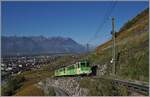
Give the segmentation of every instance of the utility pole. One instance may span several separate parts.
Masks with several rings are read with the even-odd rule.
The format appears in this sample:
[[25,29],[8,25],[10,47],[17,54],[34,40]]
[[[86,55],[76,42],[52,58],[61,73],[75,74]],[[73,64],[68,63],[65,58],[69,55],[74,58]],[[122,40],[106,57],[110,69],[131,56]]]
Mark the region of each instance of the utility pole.
[[87,42],[87,54],[89,51],[89,44]]
[[113,56],[112,61],[113,63],[112,70],[113,68],[112,72],[113,70],[113,75],[117,74],[116,73],[116,53],[115,40],[116,35],[115,34],[115,20],[113,16],[112,21],[112,32],[113,46],[113,54],[112,58]]

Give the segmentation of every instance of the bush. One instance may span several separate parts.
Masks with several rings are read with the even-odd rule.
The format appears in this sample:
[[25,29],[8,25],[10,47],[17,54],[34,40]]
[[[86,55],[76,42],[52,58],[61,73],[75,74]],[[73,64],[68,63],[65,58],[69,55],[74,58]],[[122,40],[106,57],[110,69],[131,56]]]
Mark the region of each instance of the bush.
[[16,89],[18,89],[21,85],[21,83],[25,80],[24,76],[15,76],[17,77],[13,77],[9,79],[8,80],[6,84],[2,86],[1,90],[2,96],[10,96],[14,94]]
[[128,92],[126,87],[122,86],[117,86],[113,85],[111,80],[107,79],[101,79],[103,78],[99,79],[93,79],[89,78],[85,78],[81,80],[80,83],[80,87],[89,89],[89,91],[88,95],[91,96],[117,96],[115,95],[119,96],[124,95],[128,95]]

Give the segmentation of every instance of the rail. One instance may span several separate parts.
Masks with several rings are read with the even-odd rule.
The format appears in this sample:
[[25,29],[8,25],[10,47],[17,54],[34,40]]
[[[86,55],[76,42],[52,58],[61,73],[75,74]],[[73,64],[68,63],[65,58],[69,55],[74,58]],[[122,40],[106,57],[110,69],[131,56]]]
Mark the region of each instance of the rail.
[[[130,82],[126,80],[113,79],[109,79],[113,81],[111,82],[115,85],[119,85],[126,86],[127,87],[129,91],[133,91],[137,93],[139,93],[143,95],[149,95],[149,85],[145,85],[133,82]],[[96,76],[91,78],[98,79],[105,79],[107,78],[97,77]]]
[[130,91],[134,91],[138,93],[145,94],[143,95],[148,95],[149,93],[149,86],[148,85],[144,85],[131,82],[122,80],[113,80],[113,84],[122,85],[128,87],[128,88]]

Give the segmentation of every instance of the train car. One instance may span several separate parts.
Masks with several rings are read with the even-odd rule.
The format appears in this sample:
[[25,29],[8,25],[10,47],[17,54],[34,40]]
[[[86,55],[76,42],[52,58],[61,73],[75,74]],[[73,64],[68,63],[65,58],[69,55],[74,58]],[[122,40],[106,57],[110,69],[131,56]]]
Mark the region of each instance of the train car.
[[87,75],[91,73],[92,73],[91,67],[89,66],[89,62],[85,60],[83,61],[81,61],[69,66],[65,67],[55,70],[55,76],[67,76],[82,75]]

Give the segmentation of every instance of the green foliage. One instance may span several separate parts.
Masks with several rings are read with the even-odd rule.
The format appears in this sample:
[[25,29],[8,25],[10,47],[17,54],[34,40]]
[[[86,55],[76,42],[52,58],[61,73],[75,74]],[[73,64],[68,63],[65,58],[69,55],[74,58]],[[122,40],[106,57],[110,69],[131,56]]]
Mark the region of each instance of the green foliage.
[[88,57],[90,58],[88,58],[91,63],[98,64],[106,64],[104,63],[108,62],[108,59],[110,61],[112,57],[111,53],[112,54],[111,48],[108,49],[103,51],[99,54],[93,53]]
[[119,96],[124,95],[128,95],[128,93],[126,87],[116,86],[113,85],[111,80],[107,79],[101,79],[103,78],[99,79],[93,79],[89,78],[85,78],[81,80],[80,83],[80,87],[81,87],[89,89],[89,94],[87,95],[92,96],[113,96],[118,95],[116,96],[121,95]]
[[129,96],[130,95],[128,91],[128,88],[126,86],[118,85],[113,85],[113,92],[114,96]]
[[148,33],[144,32],[146,33],[142,33],[139,37],[138,35],[138,38],[132,38],[128,44],[125,44],[123,47],[125,48],[121,48],[122,44],[119,49],[122,50],[121,53],[118,65],[118,75],[124,78],[138,80],[144,81],[148,81],[149,77],[149,58],[148,60],[149,56],[149,52],[148,43],[149,43],[148,38]]
[[[139,35],[135,35],[133,38],[133,36],[129,37],[125,40],[117,41],[116,44],[117,44],[116,49],[116,57],[118,57],[117,64],[116,62],[117,77],[125,79],[130,79],[134,80],[147,81],[148,83],[149,77],[149,50],[148,45],[149,41],[148,34],[149,36],[148,32],[144,32]],[[98,54],[94,54],[94,53],[89,56],[89,60],[90,59],[92,63],[102,64],[107,63],[107,64],[109,68],[107,71],[109,73],[111,73],[112,68],[112,64],[110,64],[110,62],[112,55],[112,48],[109,48],[102,51]],[[126,43],[122,43],[125,41],[127,41]]]
[[128,55],[126,55],[122,56],[122,59],[126,58],[126,60],[121,62],[120,60],[120,69],[121,67],[120,71],[118,71],[120,76],[131,79],[139,80],[148,81],[149,67],[149,62],[148,57],[149,59],[148,51],[149,53],[148,48],[144,49],[142,50],[144,51],[141,51],[133,53],[128,53]]
[[26,79],[22,76],[16,76],[18,77],[14,77],[10,78],[6,84],[2,86],[1,90],[2,96],[9,96],[14,94],[16,89],[18,89],[22,84],[21,83]]

